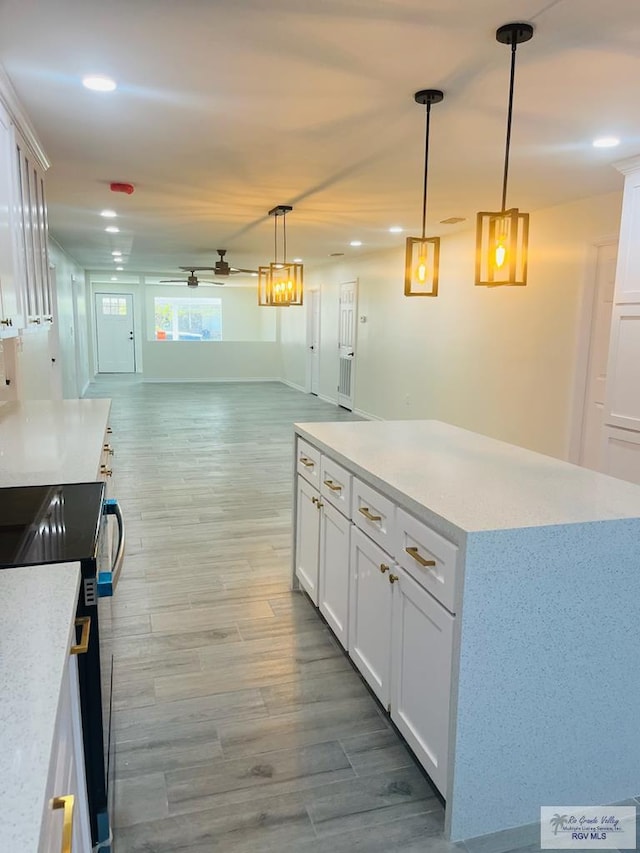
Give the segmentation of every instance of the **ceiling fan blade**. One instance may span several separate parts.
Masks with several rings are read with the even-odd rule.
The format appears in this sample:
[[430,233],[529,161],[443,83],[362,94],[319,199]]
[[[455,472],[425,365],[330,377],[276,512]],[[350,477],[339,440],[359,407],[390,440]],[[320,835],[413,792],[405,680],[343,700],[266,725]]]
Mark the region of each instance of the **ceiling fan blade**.
[[160,280],[160,283],[187,283],[186,280],[182,279],[178,280],[179,279],[173,279],[169,280]]
[[178,267],[186,272],[197,271],[215,271],[215,267],[207,266],[208,267],[200,266],[194,266],[196,267],[190,266],[189,267],[183,266]]
[[254,269],[250,269],[240,268],[231,267],[231,273],[237,273],[256,274],[259,272],[258,271]]
[[199,283],[202,284],[207,284],[217,286],[225,286],[224,282],[215,281],[211,280],[198,279]]

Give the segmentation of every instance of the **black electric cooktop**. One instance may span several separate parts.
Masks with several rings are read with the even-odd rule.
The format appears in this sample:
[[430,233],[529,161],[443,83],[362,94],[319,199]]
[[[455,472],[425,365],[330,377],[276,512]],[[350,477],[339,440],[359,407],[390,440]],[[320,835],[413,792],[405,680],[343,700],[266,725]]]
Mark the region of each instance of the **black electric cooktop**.
[[0,568],[95,559],[104,495],[104,484],[99,482],[46,486],[32,486],[0,488]]

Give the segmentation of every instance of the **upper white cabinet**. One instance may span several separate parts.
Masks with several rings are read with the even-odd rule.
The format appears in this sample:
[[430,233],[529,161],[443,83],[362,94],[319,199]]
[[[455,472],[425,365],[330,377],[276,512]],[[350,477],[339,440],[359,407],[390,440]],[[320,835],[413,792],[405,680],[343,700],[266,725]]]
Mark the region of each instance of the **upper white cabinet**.
[[618,168],[626,175],[625,179],[616,280],[615,303],[640,302],[640,243],[637,238],[638,230],[640,223],[640,156],[620,164]]
[[36,328],[53,322],[53,302],[49,268],[47,211],[45,197],[44,176],[49,164],[6,75],[0,67],[0,338],[14,336],[26,328]]

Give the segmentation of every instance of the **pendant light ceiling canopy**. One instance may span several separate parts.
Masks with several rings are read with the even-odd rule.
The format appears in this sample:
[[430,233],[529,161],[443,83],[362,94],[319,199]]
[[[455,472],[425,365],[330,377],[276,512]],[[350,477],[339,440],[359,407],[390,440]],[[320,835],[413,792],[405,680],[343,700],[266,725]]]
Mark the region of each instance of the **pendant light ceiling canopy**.
[[526,23],[511,23],[499,27],[496,33],[496,41],[511,47],[511,63],[501,209],[500,211],[486,211],[477,213],[475,284],[481,286],[526,285],[529,223],[529,214],[520,212],[518,208],[507,209],[507,192],[515,75],[516,50],[518,45],[530,40],[534,32],[533,25]]
[[[280,307],[301,306],[303,302],[303,264],[299,262],[287,262],[286,215],[294,209],[291,205],[278,205],[269,211],[268,215],[274,217],[274,260],[267,266],[259,266],[258,271],[258,302],[259,306]],[[278,217],[282,217],[282,236],[283,250],[282,261],[278,260]]]
[[421,237],[407,237],[406,244],[404,290],[405,296],[438,296],[440,237],[426,237],[426,230],[429,146],[430,134],[430,116],[431,106],[441,102],[445,96],[441,90],[427,89],[415,93],[414,98],[417,103],[426,107],[425,151],[423,181],[422,228]]

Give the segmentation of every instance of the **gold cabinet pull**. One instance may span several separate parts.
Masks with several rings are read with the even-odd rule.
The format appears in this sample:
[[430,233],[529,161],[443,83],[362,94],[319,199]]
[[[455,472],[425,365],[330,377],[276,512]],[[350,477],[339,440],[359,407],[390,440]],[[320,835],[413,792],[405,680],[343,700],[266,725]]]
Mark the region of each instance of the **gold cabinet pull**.
[[100,469],[102,474],[109,477],[112,476],[113,471],[109,468],[106,465],[102,464]]
[[314,496],[313,495],[312,499],[311,499],[313,504],[316,504],[318,500],[318,498]]
[[360,507],[358,511],[363,515],[369,520],[375,522],[380,521],[382,517],[379,515],[374,515],[370,513],[368,507]]
[[106,434],[112,434],[113,432],[112,428],[109,426],[107,426],[106,430]]
[[51,800],[51,808],[54,810],[63,809],[63,825],[61,849],[61,853],[72,853],[73,816],[75,801],[74,795],[70,794],[65,796],[55,797]]
[[342,490],[342,486],[334,483],[333,482],[332,480],[324,480],[324,484],[331,490],[335,492],[340,491]]
[[389,580],[390,584],[394,584],[395,582],[399,580],[399,578],[397,575],[390,573],[389,576]]
[[312,467],[314,466],[314,462],[306,457],[302,456],[300,458],[300,462],[306,467]]
[[316,504],[317,508],[319,509],[323,507],[324,505],[324,503],[319,499],[317,499]]
[[114,452],[110,444],[107,443],[103,445],[103,451],[109,454],[109,455],[113,455],[115,453]]
[[433,560],[427,560],[420,555],[417,547],[406,547],[404,551],[408,554],[422,566],[425,567],[434,567],[437,563]]
[[379,569],[380,567],[380,572],[384,574],[386,572],[390,570],[390,568],[388,565],[381,563]]
[[88,650],[90,630],[91,621],[91,617],[87,616],[75,619],[75,626],[78,627],[82,626],[82,630],[80,642],[77,644],[70,647],[70,654],[74,655],[85,654]]

